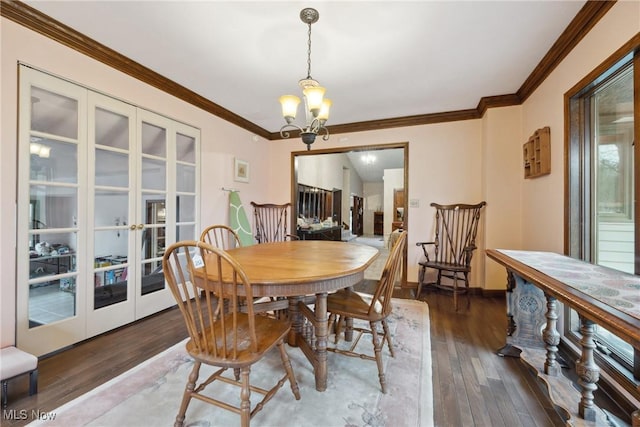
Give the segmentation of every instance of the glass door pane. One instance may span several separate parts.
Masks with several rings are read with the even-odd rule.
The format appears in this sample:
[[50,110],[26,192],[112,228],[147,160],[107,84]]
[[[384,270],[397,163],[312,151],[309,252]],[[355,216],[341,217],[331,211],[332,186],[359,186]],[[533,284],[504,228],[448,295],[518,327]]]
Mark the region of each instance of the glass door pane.
[[34,85],[31,89],[31,108],[30,115],[31,119],[30,128],[32,132],[37,133],[39,132],[58,136],[74,140],[78,140],[79,120],[79,114],[78,99],[58,93]]
[[145,210],[145,226],[142,236],[142,251],[141,255],[142,259],[141,263],[142,267],[142,287],[141,294],[144,295],[164,289],[165,285],[162,270],[162,257],[164,253],[166,245],[165,239],[166,231],[166,204],[164,199],[157,199],[155,194],[143,194]]
[[141,180],[140,215],[144,224],[142,233],[141,260],[141,295],[146,295],[166,289],[162,271],[162,259],[166,245],[166,218],[167,214],[166,205],[167,183],[167,158],[168,132],[166,128],[159,125],[143,121],[141,129]]
[[[77,136],[77,101],[35,87],[33,91],[37,100],[32,108],[32,124],[40,132],[31,131],[29,146],[29,243],[27,257],[29,261],[29,329],[72,318],[76,315],[76,284],[77,280],[76,257],[78,246],[76,227],[78,215],[78,146],[76,142],[51,133],[58,132],[70,138]],[[56,113],[65,124],[59,128],[51,122],[51,117],[47,118],[56,109],[51,106],[52,102],[61,104],[71,110]]]
[[196,240],[200,237],[196,233],[196,226],[198,218],[197,213],[197,193],[198,189],[196,153],[197,149],[197,140],[195,136],[178,131],[176,134],[176,200],[175,210],[176,222],[175,241],[192,239]]
[[101,107],[96,107],[94,111],[95,132],[94,137],[95,154],[94,173],[94,244],[93,281],[94,289],[93,308],[97,310],[108,306],[126,301],[131,297],[129,290],[129,228],[128,223],[131,193],[130,188],[130,139],[131,131],[130,117]]
[[[591,104],[593,109],[591,121],[594,125],[595,145],[594,153],[596,218],[595,243],[596,263],[632,274],[635,273],[634,171],[634,137],[633,68],[629,67],[612,78],[594,92]],[[603,327],[596,325],[596,337],[600,344],[606,347],[629,366],[633,366],[633,347]],[[578,316],[573,310],[571,316],[572,327],[578,328]]]
[[95,190],[94,231],[94,261],[93,265],[94,271],[93,279],[94,293],[94,310],[113,304],[125,301],[129,298],[128,261],[128,254],[129,230],[127,226],[128,192],[124,191],[104,190]]
[[38,241],[29,255],[29,328],[33,328],[70,318],[76,315],[76,282],[77,278],[76,259],[77,233],[57,233],[50,230],[41,230],[37,236]]
[[633,140],[633,78],[632,69],[627,69],[602,87],[595,91],[592,98],[592,117],[594,141],[595,199],[595,263],[633,274],[635,270],[634,262],[635,234],[633,204],[634,199]]

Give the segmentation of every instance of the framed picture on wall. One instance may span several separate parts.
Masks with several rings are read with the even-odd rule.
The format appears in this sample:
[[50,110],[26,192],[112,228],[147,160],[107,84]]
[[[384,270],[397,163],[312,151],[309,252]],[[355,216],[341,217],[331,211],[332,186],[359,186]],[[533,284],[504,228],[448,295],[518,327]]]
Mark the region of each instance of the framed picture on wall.
[[235,158],[234,165],[234,180],[241,182],[249,182],[249,162]]

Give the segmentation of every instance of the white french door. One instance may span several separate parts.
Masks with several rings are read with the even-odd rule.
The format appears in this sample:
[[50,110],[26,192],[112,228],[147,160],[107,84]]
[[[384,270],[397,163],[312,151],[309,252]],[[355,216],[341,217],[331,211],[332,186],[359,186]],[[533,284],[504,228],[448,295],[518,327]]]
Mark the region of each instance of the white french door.
[[18,164],[17,267],[16,318],[17,332],[17,346],[36,355],[44,354],[86,338],[86,312],[85,302],[88,290],[85,282],[87,261],[86,209],[86,182],[84,168],[87,150],[86,113],[87,91],[75,85],[21,66],[20,79]]
[[135,251],[137,229],[132,224],[136,224],[136,129],[136,107],[95,92],[89,92],[88,112],[89,146],[88,166],[89,190],[88,217],[91,231],[88,235],[88,245],[91,256],[87,280],[88,288],[86,303],[87,315],[87,335],[91,336],[107,331],[135,320],[135,263],[131,256]]
[[165,248],[178,239],[198,239],[199,130],[170,119],[29,68],[21,67],[20,82],[18,236],[18,283],[25,283],[17,289],[17,346],[38,355],[45,354],[152,314],[176,304],[165,282],[161,266]]
[[138,178],[136,218],[137,263],[136,292],[136,314],[138,318],[154,313],[173,304],[173,297],[165,283],[162,268],[162,258],[166,244],[174,242],[174,234],[169,226],[175,223],[172,199],[168,194],[175,194],[174,182],[168,178],[174,174],[173,166],[175,162],[174,149],[175,145],[171,121],[163,117],[147,111],[140,111],[137,128],[139,144],[138,151]]
[[197,129],[144,110],[138,110],[138,131],[139,151],[138,160],[137,229],[143,232],[136,235],[139,270],[136,282],[136,320],[151,314],[176,303],[164,280],[161,261],[167,246],[179,240],[197,240],[199,236],[199,155],[200,134]]

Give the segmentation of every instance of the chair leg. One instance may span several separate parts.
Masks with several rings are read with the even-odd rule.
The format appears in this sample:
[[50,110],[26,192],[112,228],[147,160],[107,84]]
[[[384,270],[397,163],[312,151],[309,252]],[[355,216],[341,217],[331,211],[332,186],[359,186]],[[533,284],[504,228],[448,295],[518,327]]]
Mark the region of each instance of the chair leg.
[[471,307],[470,306],[470,294],[468,277],[468,273],[466,272],[464,272],[465,288],[466,288],[467,298],[467,308]]
[[282,340],[278,345],[280,352],[283,365],[287,374],[288,380],[289,380],[291,389],[296,399],[299,400],[300,398],[299,388],[293,370],[289,357],[285,349]]
[[454,306],[456,313],[458,310],[458,283],[457,285],[458,280],[458,276],[456,272],[454,272],[453,275],[454,286],[453,289]]
[[[347,342],[351,342],[353,339],[354,328],[353,327],[353,317],[335,316],[334,329],[335,333],[334,344],[338,344],[342,326],[344,323],[344,340]],[[331,321],[328,322],[331,324]]]
[[386,319],[382,319],[382,324],[384,332],[384,334],[390,353],[391,357],[395,357],[395,355],[391,336],[388,325]]
[[346,343],[347,342],[351,342],[353,339],[353,334],[354,330],[353,325],[353,318],[351,317],[345,317],[345,330],[344,335]]
[[174,424],[174,427],[182,427],[184,423],[186,411],[192,397],[192,394],[195,388],[195,384],[198,378],[201,364],[200,362],[195,361],[194,366],[189,376],[179,411]]
[[8,397],[7,399],[8,389],[8,382],[7,380],[3,380],[1,381],[2,395],[2,406],[4,409],[7,405]]
[[29,383],[29,395],[31,396],[35,394],[37,394],[38,390],[37,381],[38,383],[38,369],[34,369],[36,370],[31,371],[29,375],[30,376]]
[[341,326],[343,318],[340,316],[331,314],[334,316],[334,329],[335,333],[334,340],[334,344],[338,344],[339,340],[339,336],[341,332]]
[[251,414],[250,393],[250,381],[249,383],[250,367],[246,366],[241,368],[241,400],[240,407],[241,427],[249,427],[250,423]]
[[370,322],[370,324],[376,361],[379,373],[379,379],[381,387],[382,393],[386,394],[386,381],[385,377],[383,364],[382,359],[382,343],[379,336],[376,326],[374,322]]
[[423,266],[422,265],[419,271],[418,282],[418,283],[415,296],[415,299],[419,299],[422,289],[425,273],[425,269],[427,269]]

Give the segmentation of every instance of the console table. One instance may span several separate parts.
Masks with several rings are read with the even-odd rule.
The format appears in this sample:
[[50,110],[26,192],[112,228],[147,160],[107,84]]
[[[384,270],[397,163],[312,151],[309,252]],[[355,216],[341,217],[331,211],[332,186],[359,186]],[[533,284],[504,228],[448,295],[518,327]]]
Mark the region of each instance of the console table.
[[[607,425],[604,414],[593,402],[593,393],[596,389],[600,371],[594,360],[594,334],[595,324],[601,325],[633,346],[636,350],[640,349],[640,277],[554,253],[488,249],[487,256],[506,267],[508,275],[507,296],[507,315],[508,319],[507,344],[498,354],[509,356],[518,355],[538,372],[539,378],[547,385],[552,401],[563,410],[568,421],[575,425]],[[579,315],[582,353],[575,366],[581,391],[577,393],[568,380],[562,376],[557,356],[560,335],[556,328],[558,316],[557,309],[558,300],[576,310]],[[632,414],[632,427],[640,427],[640,409]]]

